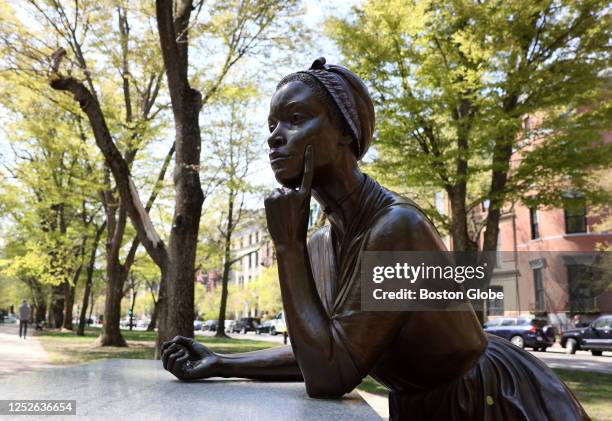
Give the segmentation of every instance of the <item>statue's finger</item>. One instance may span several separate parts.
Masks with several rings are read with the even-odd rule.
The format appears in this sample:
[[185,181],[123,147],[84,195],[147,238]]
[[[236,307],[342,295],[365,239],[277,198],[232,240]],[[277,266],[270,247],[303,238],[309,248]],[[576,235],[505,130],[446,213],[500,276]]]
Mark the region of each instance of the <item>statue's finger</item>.
[[190,349],[194,341],[192,338],[189,338],[181,336],[177,336],[174,340],[175,343],[181,345],[182,345]]
[[168,366],[167,370],[171,372],[173,372],[175,364],[176,359],[186,354],[186,352],[184,349],[180,349],[180,350],[170,355],[169,359],[168,360]]
[[176,339],[180,337],[176,336],[174,339],[166,341],[162,343],[161,348],[162,351],[170,346],[174,344]]
[[186,348],[182,346],[177,344],[173,344],[165,350],[162,354],[162,362],[165,369],[168,369],[168,364],[169,356],[173,354],[175,352],[179,350],[183,350]]
[[304,158],[304,171],[300,191],[304,193],[310,193],[312,183],[313,175],[313,154],[312,145],[307,145],[305,149]]
[[169,355],[176,351],[176,349],[181,345],[179,345],[175,343],[171,343],[166,349],[162,351],[162,357],[165,355]]
[[187,372],[184,367],[185,363],[189,360],[189,354],[186,353],[186,355],[180,357],[175,360],[174,365],[175,369],[180,370],[182,374],[187,374]]

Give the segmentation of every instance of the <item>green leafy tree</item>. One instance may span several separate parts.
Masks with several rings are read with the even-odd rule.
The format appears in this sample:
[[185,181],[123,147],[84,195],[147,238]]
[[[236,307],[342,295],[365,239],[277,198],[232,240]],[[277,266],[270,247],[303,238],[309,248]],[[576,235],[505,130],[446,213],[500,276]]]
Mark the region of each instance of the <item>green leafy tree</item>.
[[[74,114],[42,100],[23,87],[1,83],[2,104],[11,122],[4,127],[6,138],[13,149],[16,160],[7,169],[11,176],[0,184],[0,199],[4,214],[10,222],[4,252],[6,259],[5,271],[28,285],[36,310],[36,321],[44,320],[49,290],[52,294],[49,321],[53,327],[72,329],[72,310],[77,284],[83,269],[85,255],[91,247],[92,227],[99,213],[96,195],[99,180],[91,177],[87,169],[95,165],[95,154],[82,143],[77,131],[78,121]],[[56,137],[64,138],[65,142],[57,144]],[[11,95],[5,95],[10,88]]]
[[[109,202],[110,207],[118,209],[117,224],[107,221],[107,229],[115,233],[130,217],[142,245],[162,272],[158,344],[177,335],[192,336],[196,247],[203,199],[199,175],[201,143],[199,116],[201,108],[217,94],[235,65],[249,55],[259,52],[268,54],[271,46],[292,44],[291,36],[299,35],[299,25],[297,1],[262,0],[248,1],[225,0],[209,4],[204,2],[159,0],[155,2],[156,36],[161,48],[154,48],[148,44],[135,49],[129,38],[130,30],[137,28],[150,29],[151,2],[111,1],[112,9],[92,0],[69,5],[61,1],[39,2],[31,0],[38,21],[50,26],[47,31],[57,34],[53,41],[41,36],[36,25],[25,30],[21,27],[12,30],[10,20],[4,33],[6,50],[22,59],[35,59],[23,71],[49,71],[52,89],[70,93],[81,107],[89,122],[97,145],[103,154],[113,178],[120,201]],[[124,119],[116,118],[118,108],[107,105],[100,87],[114,79],[93,79],[109,67],[107,62],[99,59],[108,55],[88,52],[111,45],[121,74],[126,111],[130,104],[147,105],[159,91],[150,87],[159,86],[159,77],[137,89],[131,84],[138,79],[137,75],[148,75],[151,69],[145,68],[140,72],[126,65],[125,49],[143,56],[161,51],[175,127],[175,144],[167,156],[172,156],[176,148],[173,182],[175,191],[174,210],[168,243],[155,227],[132,179],[131,161],[135,155],[133,137],[120,135],[126,128],[129,133],[135,126],[126,113]],[[108,270],[109,287],[106,299],[112,316],[105,323],[105,330],[100,339],[103,344],[124,344],[118,326],[120,295],[132,254],[131,249],[122,265],[114,264]],[[202,71],[194,71],[189,49],[198,48],[201,57],[214,58],[201,64]],[[149,99],[145,101],[127,101],[132,88]],[[145,15],[145,21],[140,25],[128,25],[126,18]],[[145,120],[156,114],[143,105],[143,110],[148,110]],[[111,13],[117,13],[118,25],[114,27]],[[167,309],[166,303],[172,303],[173,309]],[[215,69],[211,62],[221,63]],[[110,94],[116,94],[117,89],[111,89]]]
[[[244,221],[246,212],[244,204],[247,193],[255,192],[255,184],[252,180],[253,165],[259,155],[260,145],[256,143],[255,124],[248,116],[248,111],[254,107],[253,99],[256,92],[253,87],[245,84],[238,84],[225,87],[220,96],[219,105],[215,107],[215,118],[211,118],[211,122],[203,133],[207,146],[204,153],[206,163],[203,167],[206,174],[207,184],[216,187],[215,193],[222,203],[217,228],[219,236],[218,244],[223,252],[222,257],[223,264],[220,303],[218,319],[219,326],[224,326],[228,292],[228,284],[232,265],[244,256],[234,256],[231,249],[233,235],[237,227]],[[226,337],[224,329],[217,329],[216,337]]]
[[247,288],[251,290],[254,297],[256,297],[257,302],[253,303],[261,312],[270,315],[275,315],[283,309],[282,300],[280,289],[278,270],[276,262],[272,266],[264,268],[259,276],[255,281],[248,284]]
[[[343,53],[347,65],[366,80],[374,97],[378,116],[375,160],[371,169],[392,186],[409,186],[416,192],[429,194],[421,203],[452,236],[453,248],[458,251],[477,250],[480,229],[484,228],[482,250],[496,250],[500,219],[504,204],[519,200],[529,204],[560,205],[569,200],[568,191],[579,191],[584,202],[599,203],[610,199],[610,193],[594,184],[591,175],[594,170],[609,168],[612,158],[612,144],[603,144],[601,132],[610,129],[611,105],[606,99],[610,76],[604,71],[610,67],[609,43],[611,22],[608,2],[596,0],[526,1],[483,2],[469,0],[429,1],[369,0],[344,19],[329,19],[326,28]],[[445,191],[450,203],[450,216],[438,212],[431,200],[433,192]],[[478,227],[472,219],[473,210],[487,201],[488,212]],[[532,126],[523,119],[527,116],[538,121]]]
[[[19,77],[18,82],[58,106],[71,108],[73,113],[84,120],[80,128],[82,141],[86,142],[90,139],[88,121],[99,147],[105,139],[111,145],[100,149],[106,161],[106,168],[100,169],[103,186],[98,193],[105,213],[107,290],[105,296],[105,322],[98,341],[99,345],[126,346],[119,329],[122,292],[140,242],[138,237],[131,238],[130,246],[125,249],[126,237],[130,230],[127,223],[131,208],[118,192],[124,184],[112,181],[113,162],[121,162],[125,174],[135,175],[137,181],[146,180],[154,186],[146,204],[140,206],[139,211],[145,214],[149,211],[159,192],[174,151],[173,145],[169,148],[156,177],[138,173],[137,154],[162,134],[166,124],[160,116],[169,107],[159,101],[163,80],[163,66],[156,32],[151,24],[155,9],[146,2],[110,1],[102,3],[91,1],[76,2],[31,0],[24,5],[20,2],[21,12],[16,14],[10,9],[15,3],[6,5],[0,20],[0,35],[7,58],[6,67]],[[72,97],[62,95],[64,91],[72,92]],[[115,154],[109,162],[108,151]]]

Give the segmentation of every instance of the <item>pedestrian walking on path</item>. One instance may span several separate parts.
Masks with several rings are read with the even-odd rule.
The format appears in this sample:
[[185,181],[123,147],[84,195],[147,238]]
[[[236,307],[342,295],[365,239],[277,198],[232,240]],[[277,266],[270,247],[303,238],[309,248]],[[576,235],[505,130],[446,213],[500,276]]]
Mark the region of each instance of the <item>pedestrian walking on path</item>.
[[30,307],[25,299],[23,299],[21,304],[19,308],[20,321],[19,328],[19,336],[25,339],[27,334],[27,326],[31,318],[31,314]]
[[[0,324],[0,379],[6,376],[21,375],[25,373],[54,367],[50,360],[50,356],[45,350],[39,340],[34,336],[31,335],[26,342],[14,334],[19,332],[17,323]],[[3,419],[1,415],[0,419]]]

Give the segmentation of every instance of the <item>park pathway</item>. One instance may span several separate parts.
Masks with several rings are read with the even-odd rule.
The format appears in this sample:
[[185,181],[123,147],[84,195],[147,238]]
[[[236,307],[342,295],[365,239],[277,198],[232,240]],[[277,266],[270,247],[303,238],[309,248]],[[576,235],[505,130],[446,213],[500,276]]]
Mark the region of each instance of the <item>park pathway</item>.
[[18,336],[18,324],[12,323],[0,323],[0,378],[21,373],[34,371],[51,367],[49,356],[35,336],[29,336],[24,340]]

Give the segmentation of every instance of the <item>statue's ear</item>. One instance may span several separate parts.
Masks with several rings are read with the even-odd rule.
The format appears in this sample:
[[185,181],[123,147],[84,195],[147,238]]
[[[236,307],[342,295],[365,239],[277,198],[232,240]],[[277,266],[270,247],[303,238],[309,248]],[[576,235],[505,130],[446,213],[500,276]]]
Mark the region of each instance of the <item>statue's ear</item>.
[[339,142],[341,145],[345,145],[345,146],[349,145],[353,143],[355,139],[354,138],[352,135],[345,131],[341,137],[340,136]]

